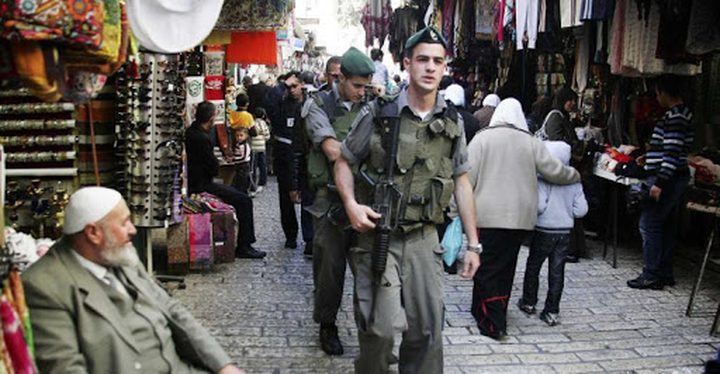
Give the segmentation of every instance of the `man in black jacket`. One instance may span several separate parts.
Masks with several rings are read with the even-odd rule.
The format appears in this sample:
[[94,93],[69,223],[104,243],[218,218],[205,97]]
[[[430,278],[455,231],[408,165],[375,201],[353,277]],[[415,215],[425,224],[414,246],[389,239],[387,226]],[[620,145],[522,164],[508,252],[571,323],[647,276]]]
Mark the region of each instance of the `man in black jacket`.
[[185,133],[185,143],[187,156],[188,174],[188,187],[189,193],[207,192],[216,196],[234,207],[239,223],[236,252],[236,257],[243,258],[264,258],[266,253],[255,249],[250,245],[256,241],[255,236],[252,199],[246,194],[239,191],[232,187],[213,183],[213,177],[217,175],[219,170],[219,163],[213,152],[213,148],[209,136],[209,132],[213,124],[216,110],[215,105],[206,101],[199,104],[196,111],[196,119]]

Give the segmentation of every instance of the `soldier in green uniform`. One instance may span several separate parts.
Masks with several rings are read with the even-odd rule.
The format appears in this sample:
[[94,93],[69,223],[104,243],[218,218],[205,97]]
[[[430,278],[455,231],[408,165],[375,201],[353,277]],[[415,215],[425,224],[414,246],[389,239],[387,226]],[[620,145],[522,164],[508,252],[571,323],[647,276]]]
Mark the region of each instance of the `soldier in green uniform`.
[[[358,232],[356,245],[351,248],[350,259],[355,275],[354,304],[360,350],[355,366],[356,373],[386,373],[392,360],[393,338],[396,332],[402,332],[399,360],[399,373],[443,373],[442,329],[444,312],[442,252],[434,225],[442,221],[442,213],[454,192],[469,247],[464,258],[463,277],[471,278],[479,266],[480,247],[476,230],[474,200],[467,173],[469,169],[462,119],[437,93],[440,80],[446,68],[446,42],[436,29],[426,27],[407,40],[403,62],[409,74],[409,85],[396,97],[380,98],[371,102],[361,110],[341,146],[341,155],[335,162],[335,181],[352,227]],[[378,222],[386,221],[371,206],[378,203],[376,194],[368,193],[369,180],[381,181],[389,176],[394,177],[391,184],[401,194],[399,214],[394,219],[398,225],[389,234],[386,264],[379,280],[373,273],[375,267],[376,235],[384,230]],[[392,142],[386,141],[387,123],[399,120],[399,133]],[[388,158],[394,166],[389,171]],[[354,176],[352,167],[360,168]]]
[[[343,349],[335,322],[342,298],[346,267],[346,259],[354,233],[344,217],[344,211],[332,179],[332,165],[340,153],[340,143],[349,132],[350,126],[365,103],[365,87],[369,84],[375,69],[371,60],[360,51],[353,47],[342,56],[339,77],[330,90],[310,95],[306,100],[301,111],[302,123],[298,128],[305,132],[296,135],[296,139],[308,139],[296,142],[295,155],[300,157],[295,161],[296,169],[306,167],[309,185],[315,194],[314,204],[306,208],[313,216],[313,225],[315,232],[313,245],[314,311],[313,316],[315,321],[320,324],[319,336],[322,350],[330,355],[343,355]],[[294,175],[302,174],[299,169]]]

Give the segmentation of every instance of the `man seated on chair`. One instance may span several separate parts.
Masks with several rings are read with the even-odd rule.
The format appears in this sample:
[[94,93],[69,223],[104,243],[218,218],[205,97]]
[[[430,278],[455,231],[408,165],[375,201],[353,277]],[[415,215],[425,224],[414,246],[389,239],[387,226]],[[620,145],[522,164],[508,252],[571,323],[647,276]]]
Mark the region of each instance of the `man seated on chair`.
[[36,360],[39,371],[43,373],[127,373],[132,372],[155,373],[184,372],[245,373],[232,364],[231,360],[218,343],[191,315],[188,310],[159,287],[143,268],[131,240],[137,231],[130,220],[130,211],[118,191],[102,187],[86,187],[78,190],[70,198],[65,210],[64,235],[40,260],[31,266],[22,276],[35,339]]

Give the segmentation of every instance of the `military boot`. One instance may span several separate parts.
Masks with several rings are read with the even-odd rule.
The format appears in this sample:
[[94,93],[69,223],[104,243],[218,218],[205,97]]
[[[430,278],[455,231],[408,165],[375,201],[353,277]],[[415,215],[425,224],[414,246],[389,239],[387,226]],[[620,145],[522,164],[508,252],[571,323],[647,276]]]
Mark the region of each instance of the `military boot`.
[[343,347],[339,338],[338,334],[338,330],[335,324],[321,324],[319,334],[320,344],[323,351],[329,355],[342,355],[344,352]]

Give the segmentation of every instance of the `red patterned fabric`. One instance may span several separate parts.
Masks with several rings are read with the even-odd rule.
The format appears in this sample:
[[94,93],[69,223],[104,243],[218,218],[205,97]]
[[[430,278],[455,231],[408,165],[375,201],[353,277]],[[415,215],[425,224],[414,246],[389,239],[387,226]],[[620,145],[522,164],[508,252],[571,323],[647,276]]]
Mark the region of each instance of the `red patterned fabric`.
[[21,322],[17,314],[7,298],[3,296],[0,302],[0,316],[2,323],[5,344],[11,359],[13,368],[15,373],[26,374],[32,374],[37,373],[36,369],[30,355],[24,336]]
[[276,33],[273,31],[257,31],[253,32],[233,32],[231,35],[231,44],[228,45],[226,53],[226,62],[231,63],[248,64],[273,65],[277,65],[277,46]]
[[0,12],[3,16],[0,36],[9,39],[44,40],[62,41],[82,45],[93,50],[98,50],[103,41],[104,4],[102,0],[0,0]]
[[380,49],[389,33],[390,29],[390,23],[392,15],[392,9],[390,0],[368,0],[368,2],[364,8],[362,14],[361,22],[365,30],[366,36],[365,45],[370,48],[374,43],[374,39],[378,39]]

